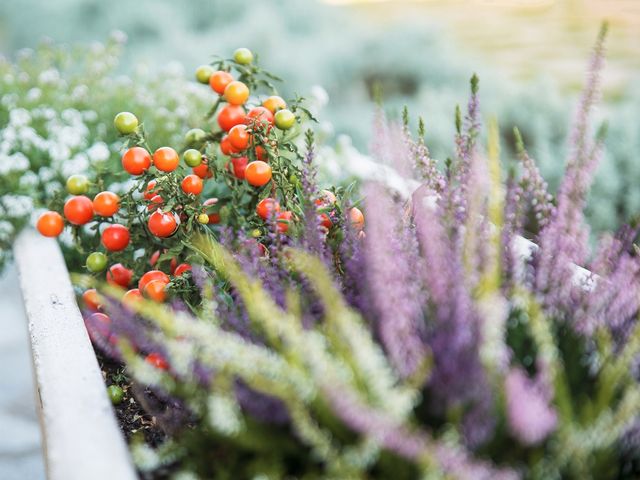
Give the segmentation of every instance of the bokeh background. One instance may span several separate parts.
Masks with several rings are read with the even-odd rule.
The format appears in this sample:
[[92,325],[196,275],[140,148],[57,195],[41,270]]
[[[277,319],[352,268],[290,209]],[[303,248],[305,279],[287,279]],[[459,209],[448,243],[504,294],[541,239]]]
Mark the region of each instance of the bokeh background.
[[[483,115],[498,117],[503,139],[503,161],[508,164],[512,151],[512,126],[519,126],[529,149],[553,188],[562,171],[568,125],[582,84],[591,46],[603,19],[609,21],[608,64],[603,84],[604,101],[599,116],[609,124],[607,151],[598,172],[587,210],[594,232],[614,228],[640,213],[640,37],[640,2],[636,0],[359,0],[192,0],[179,2],[168,0],[4,0],[0,2],[0,98],[0,132],[9,125],[11,110],[30,101],[65,106],[65,87],[72,106],[77,85],[83,85],[83,108],[97,112],[98,118],[112,118],[112,112],[145,107],[145,117],[166,139],[206,109],[207,88],[191,82],[193,69],[217,55],[229,56],[236,47],[245,46],[257,53],[263,66],[286,80],[282,94],[307,96],[323,107],[319,114],[322,143],[341,161],[328,174],[343,178],[356,175],[359,155],[366,155],[371,138],[375,91],[380,90],[388,115],[397,115],[406,104],[414,118],[422,114],[426,123],[426,140],[436,158],[443,160],[452,150],[454,107],[466,101],[469,77],[476,71],[480,77]],[[15,270],[10,268],[4,273],[0,312],[0,328],[12,335],[0,335],[0,377],[3,381],[0,398],[0,431],[5,432],[0,439],[0,479],[43,478],[30,385],[30,377],[24,321],[15,287]],[[73,53],[79,43],[90,46],[73,57],[77,63],[65,64],[64,75],[86,76],[52,90],[51,97],[23,98],[39,86],[27,79],[23,90],[15,88],[18,70],[45,83],[57,82],[49,67],[56,64],[57,49],[35,54],[44,45],[63,43]],[[98,122],[82,134],[88,138],[102,135],[101,142],[82,144],[90,156],[109,140]],[[100,83],[100,75],[109,75],[109,84]],[[47,67],[44,78],[38,62]]]
[[634,188],[640,167],[633,157],[640,146],[640,134],[637,120],[640,98],[638,76],[640,64],[640,3],[635,0],[323,0],[233,0],[191,0],[184,2],[153,0],[103,2],[99,0],[6,0],[0,4],[0,50],[9,58],[25,47],[34,47],[45,38],[69,44],[104,42],[115,29],[129,37],[117,70],[122,73],[144,70],[159,77],[168,65],[181,64],[186,76],[215,54],[228,55],[240,44],[258,52],[262,63],[287,81],[284,93],[308,95],[315,84],[324,87],[330,100],[321,117],[331,122],[332,132],[349,134],[355,146],[365,153],[371,130],[373,86],[381,85],[387,110],[398,112],[403,104],[410,105],[412,113],[426,116],[427,141],[436,157],[443,158],[450,152],[454,104],[464,102],[468,77],[474,72],[480,74],[484,114],[497,115],[503,130],[508,153],[511,127],[517,125],[553,188],[560,173],[569,118],[583,79],[589,51],[602,20],[610,22],[608,66],[604,83],[605,102],[603,112],[610,125],[608,148],[594,191],[597,202],[591,202],[589,214],[596,229],[611,228],[640,210],[640,193]]

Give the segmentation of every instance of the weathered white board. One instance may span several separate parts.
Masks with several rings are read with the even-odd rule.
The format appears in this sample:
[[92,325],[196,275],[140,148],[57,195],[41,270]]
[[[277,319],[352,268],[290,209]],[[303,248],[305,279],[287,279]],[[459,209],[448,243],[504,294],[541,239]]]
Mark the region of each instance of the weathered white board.
[[35,373],[36,399],[39,410],[48,480],[133,480],[137,478],[124,438],[119,429],[96,358],[82,319],[59,246],[55,240],[44,238],[30,228],[21,233],[15,244],[15,257],[27,317]]

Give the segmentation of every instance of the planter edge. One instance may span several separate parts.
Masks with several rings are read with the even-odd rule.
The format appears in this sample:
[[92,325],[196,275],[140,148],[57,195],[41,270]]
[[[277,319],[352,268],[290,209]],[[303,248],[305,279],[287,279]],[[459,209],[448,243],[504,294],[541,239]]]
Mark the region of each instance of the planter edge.
[[28,323],[36,391],[36,400],[40,421],[48,480],[109,480],[114,479],[133,480],[138,478],[125,441],[117,423],[94,352],[83,321],[60,249],[56,241],[42,237],[32,229],[25,229],[18,237],[14,246],[15,259]]

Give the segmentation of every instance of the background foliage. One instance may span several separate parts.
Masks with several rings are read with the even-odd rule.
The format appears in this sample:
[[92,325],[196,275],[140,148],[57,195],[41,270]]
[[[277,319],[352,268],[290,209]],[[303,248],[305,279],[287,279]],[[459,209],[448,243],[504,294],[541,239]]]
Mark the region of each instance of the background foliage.
[[[374,91],[379,85],[388,111],[398,114],[403,104],[408,103],[413,111],[426,113],[427,139],[434,157],[443,160],[448,156],[447,141],[454,134],[452,105],[463,102],[461,93],[471,73],[477,71],[483,81],[483,112],[499,117],[506,149],[513,145],[511,130],[515,124],[520,128],[528,148],[554,190],[560,177],[567,133],[566,128],[575,98],[547,77],[545,69],[532,76],[534,81],[518,85],[502,77],[502,73],[463,53],[442,36],[442,31],[421,19],[373,23],[358,12],[311,1],[277,0],[260,2],[190,0],[188,9],[169,1],[142,1],[132,5],[123,1],[106,3],[95,0],[62,0],[58,2],[26,0],[0,4],[0,44],[7,55],[15,59],[15,51],[24,46],[34,46],[43,35],[64,42],[91,42],[105,38],[116,28],[126,33],[130,40],[119,72],[144,71],[147,79],[161,82],[166,66],[176,60],[185,65],[188,78],[195,67],[214,52],[232,51],[240,43],[260,53],[262,63],[288,80],[283,92],[288,97],[295,92],[308,95],[312,85],[321,85],[328,94],[329,102],[324,117],[332,120],[323,126],[326,135],[347,133],[360,151],[365,151],[370,139]],[[587,213],[592,224],[599,230],[612,227],[635,214],[640,207],[640,193],[634,187],[633,179],[640,175],[640,165],[632,160],[640,145],[640,124],[637,120],[640,90],[633,86],[609,96],[605,114],[610,122],[606,153],[596,179]],[[132,104],[123,91],[121,97],[114,92],[113,104]],[[351,141],[345,136],[337,139],[339,150],[349,150]],[[569,82],[580,84],[578,75]],[[28,29],[17,27],[28,24]]]

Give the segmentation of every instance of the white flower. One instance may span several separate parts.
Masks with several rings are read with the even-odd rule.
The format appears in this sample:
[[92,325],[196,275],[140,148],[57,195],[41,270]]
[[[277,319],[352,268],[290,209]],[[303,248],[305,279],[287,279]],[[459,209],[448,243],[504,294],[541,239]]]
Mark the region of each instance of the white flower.
[[40,88],[34,87],[29,90],[26,95],[26,100],[29,102],[34,103],[38,101],[41,97],[42,95],[42,91]]
[[40,118],[51,121],[56,115],[56,111],[53,108],[47,107],[38,107],[31,110],[32,118]]
[[16,104],[18,99],[18,95],[14,93],[9,93],[11,94],[6,94],[1,97],[0,102],[4,107],[9,108],[13,108]]
[[115,30],[110,33],[110,39],[117,43],[122,44],[126,43],[128,38],[126,33],[120,30]]
[[78,153],[69,160],[63,162],[60,170],[64,177],[69,176],[74,174],[83,173],[88,169],[89,165],[89,161],[85,153]]
[[44,183],[48,182],[53,179],[56,175],[56,173],[53,169],[49,167],[44,166],[39,169],[38,174],[39,177],[41,182]]
[[55,181],[53,182],[49,182],[45,184],[45,192],[48,197],[52,197],[62,189],[62,185],[59,182]]
[[22,171],[29,169],[29,161],[23,154],[18,152],[11,155],[0,155],[0,174],[5,175],[11,172]]
[[86,99],[88,95],[89,91],[88,87],[85,85],[79,85],[75,87],[71,93],[71,99],[75,101],[81,101]]
[[22,127],[18,132],[18,136],[23,145],[39,145],[41,140],[42,140],[33,128],[29,127]]
[[16,129],[12,126],[7,126],[4,130],[0,131],[1,136],[2,134],[3,142],[6,142],[11,145],[15,143],[17,139],[17,133]]
[[0,199],[6,211],[9,218],[20,218],[29,215],[33,209],[33,201],[29,196],[22,195],[4,194]]
[[110,151],[106,143],[102,142],[95,142],[86,152],[87,156],[92,163],[97,162],[106,161],[110,156]]
[[11,143],[5,139],[1,137],[0,138],[0,155],[4,155],[8,154],[12,147]]
[[13,166],[13,171],[22,171],[26,170],[30,167],[30,163],[27,157],[21,152],[17,152],[9,157]]
[[120,194],[120,193],[124,193],[130,190],[135,184],[135,179],[131,178],[123,182],[116,182],[112,183],[108,186],[108,190],[112,192]]
[[174,112],[177,117],[182,118],[187,118],[189,114],[189,111],[187,107],[184,106],[180,106],[176,108]]
[[89,123],[96,122],[98,119],[98,115],[95,111],[91,110],[86,110],[82,112],[82,117],[85,122],[91,122]]
[[70,157],[70,149],[66,145],[58,143],[51,143],[49,151],[49,155],[52,160],[56,162],[62,162]]
[[80,123],[82,122],[82,118],[80,112],[75,109],[70,108],[63,110],[60,116],[63,120],[69,124]]
[[329,96],[327,92],[323,87],[319,85],[314,85],[316,86],[311,87],[310,93],[312,98],[311,99],[319,109],[327,105],[329,101]]
[[23,108],[17,108],[10,111],[9,116],[9,122],[12,126],[17,127],[25,126],[29,124],[31,120],[30,112]]
[[54,68],[49,68],[49,69],[42,71],[38,77],[38,83],[45,85],[52,85],[56,83],[60,80],[60,74],[58,70]]
[[19,181],[20,188],[30,189],[35,187],[39,184],[39,179],[37,175],[32,171],[26,171],[21,177]]
[[14,232],[14,228],[12,224],[10,222],[6,221],[0,221],[0,242],[9,242],[11,236]]

